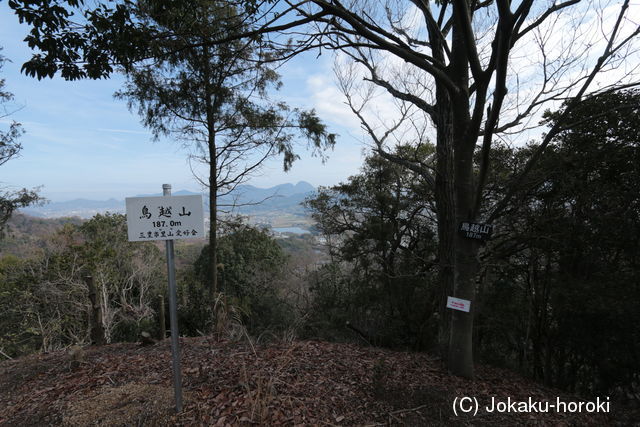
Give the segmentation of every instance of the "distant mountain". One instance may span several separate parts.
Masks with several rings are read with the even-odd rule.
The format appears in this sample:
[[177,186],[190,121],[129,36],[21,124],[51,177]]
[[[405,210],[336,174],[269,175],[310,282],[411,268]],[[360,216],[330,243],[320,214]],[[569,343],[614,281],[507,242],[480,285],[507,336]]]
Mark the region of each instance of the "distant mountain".
[[242,185],[237,187],[234,192],[219,198],[218,202],[222,210],[227,210],[234,206],[236,211],[241,214],[249,215],[269,211],[285,211],[292,214],[304,214],[304,210],[300,203],[307,197],[315,193],[315,188],[307,182],[302,181],[295,184],[288,183],[265,189],[256,187],[251,185]]
[[[220,210],[232,210],[236,213],[253,216],[272,215],[279,212],[297,216],[306,216],[305,209],[299,204],[307,197],[315,193],[315,188],[307,182],[301,181],[296,184],[288,183],[282,184],[269,188],[259,188],[252,185],[240,185],[231,193],[219,198]],[[60,202],[52,202],[42,206],[37,206],[20,209],[25,213],[32,216],[48,218],[75,216],[82,218],[89,218],[98,213],[110,212],[115,213],[125,213],[125,201],[113,199],[101,201],[82,199]],[[185,190],[181,190],[172,193],[172,195],[193,195],[198,193]],[[136,197],[149,197],[162,196],[161,193],[137,195]],[[203,195],[206,205],[208,205],[208,195]]]
[[115,213],[125,213],[125,205],[123,200],[110,199],[105,201],[101,201],[82,199],[75,199],[70,201],[58,202],[52,202],[48,203],[43,206],[34,206],[20,209],[21,212],[32,216],[46,218],[71,217],[89,218],[98,213],[112,212]]

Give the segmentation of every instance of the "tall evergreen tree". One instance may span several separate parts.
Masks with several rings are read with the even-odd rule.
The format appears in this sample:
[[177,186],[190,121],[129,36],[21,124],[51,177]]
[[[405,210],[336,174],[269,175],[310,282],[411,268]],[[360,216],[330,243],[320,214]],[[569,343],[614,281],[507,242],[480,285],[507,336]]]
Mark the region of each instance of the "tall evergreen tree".
[[[275,156],[282,156],[285,171],[297,157],[294,151],[295,136],[301,135],[312,143],[314,148],[323,149],[334,144],[335,136],[329,133],[314,113],[290,108],[285,103],[272,101],[268,95],[280,86],[279,76],[274,69],[269,45],[256,40],[245,42],[238,39],[226,42],[220,40],[248,30],[236,8],[223,1],[201,0],[190,2],[145,0],[138,2],[135,12],[138,19],[164,37],[159,37],[151,42],[148,55],[152,58],[129,70],[127,86],[115,96],[128,99],[130,108],[137,108],[145,126],[151,129],[156,137],[165,136],[183,141],[187,145],[196,149],[192,158],[209,166],[207,176],[196,178],[209,189],[210,241],[210,267],[213,272],[217,269],[217,254],[218,198],[228,194],[260,168],[264,161]],[[212,274],[210,288],[212,298],[218,290],[218,274]]]
[[[515,202],[500,220],[498,235],[489,245],[479,293],[483,306],[479,319],[477,342],[481,357],[503,365],[510,365],[550,385],[585,394],[612,393],[616,387],[623,387],[633,394],[634,373],[638,364],[640,323],[637,307],[640,302],[639,273],[640,243],[640,114],[640,91],[632,90],[600,95],[585,102],[564,117],[561,111],[546,115],[553,126],[562,121],[563,131],[559,133],[514,198]],[[497,165],[488,182],[492,193],[504,192],[505,178],[511,169],[519,167],[538,146],[533,145],[515,150],[504,149],[493,159]]]
[[[318,194],[306,201],[319,230],[324,236],[331,252],[332,267],[341,272],[342,280],[318,280],[313,284],[318,314],[332,313],[343,322],[338,327],[343,328],[346,321],[377,343],[425,348],[433,344],[433,315],[437,310],[433,277],[436,264],[437,230],[433,195],[428,186],[418,175],[374,153],[367,157],[359,174],[349,177],[348,181],[328,188],[321,188]],[[423,161],[433,156],[434,146],[426,144],[420,154]],[[399,147],[393,154],[400,155],[410,147]]]

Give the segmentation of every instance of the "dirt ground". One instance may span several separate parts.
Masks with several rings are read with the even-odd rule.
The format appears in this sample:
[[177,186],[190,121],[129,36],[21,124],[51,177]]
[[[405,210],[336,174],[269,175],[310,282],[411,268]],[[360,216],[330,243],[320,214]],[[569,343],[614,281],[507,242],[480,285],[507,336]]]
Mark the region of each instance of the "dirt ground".
[[[181,354],[184,408],[176,415],[172,378],[170,345],[168,340],[144,347],[131,343],[86,348],[81,360],[72,360],[66,351],[34,355],[0,363],[0,425],[132,426],[145,425],[412,425],[631,425],[640,420],[637,414],[611,400],[609,413],[593,414],[551,410],[546,412],[487,412],[493,397],[499,401],[572,402],[578,405],[581,400],[538,385],[507,371],[480,366],[473,381],[450,376],[439,359],[422,353],[396,352],[377,348],[313,341],[283,342],[260,346],[201,337],[181,339]],[[478,414],[464,413],[459,405],[454,413],[454,401],[469,409],[474,397],[479,404]]]

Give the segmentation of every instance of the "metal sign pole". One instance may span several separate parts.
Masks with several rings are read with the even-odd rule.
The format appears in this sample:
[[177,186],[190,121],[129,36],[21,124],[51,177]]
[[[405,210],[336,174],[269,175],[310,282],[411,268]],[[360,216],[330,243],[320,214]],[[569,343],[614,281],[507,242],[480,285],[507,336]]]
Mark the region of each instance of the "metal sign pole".
[[[179,342],[177,312],[177,297],[175,271],[174,250],[174,244],[173,240],[166,240],[166,248],[167,264],[169,287],[169,308],[170,320],[171,342],[172,359],[176,410],[178,413],[182,411],[182,391],[181,376],[180,359]],[[163,196],[171,196],[171,184],[163,184]]]

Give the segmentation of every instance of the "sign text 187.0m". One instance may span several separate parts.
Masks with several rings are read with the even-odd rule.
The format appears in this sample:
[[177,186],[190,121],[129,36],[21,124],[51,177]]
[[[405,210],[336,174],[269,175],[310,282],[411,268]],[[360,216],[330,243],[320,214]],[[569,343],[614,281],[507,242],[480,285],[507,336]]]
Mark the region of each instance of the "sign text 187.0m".
[[141,197],[126,198],[126,204],[128,235],[129,241],[163,240],[172,240],[205,237],[204,228],[202,196],[198,195],[190,195],[188,196]]

